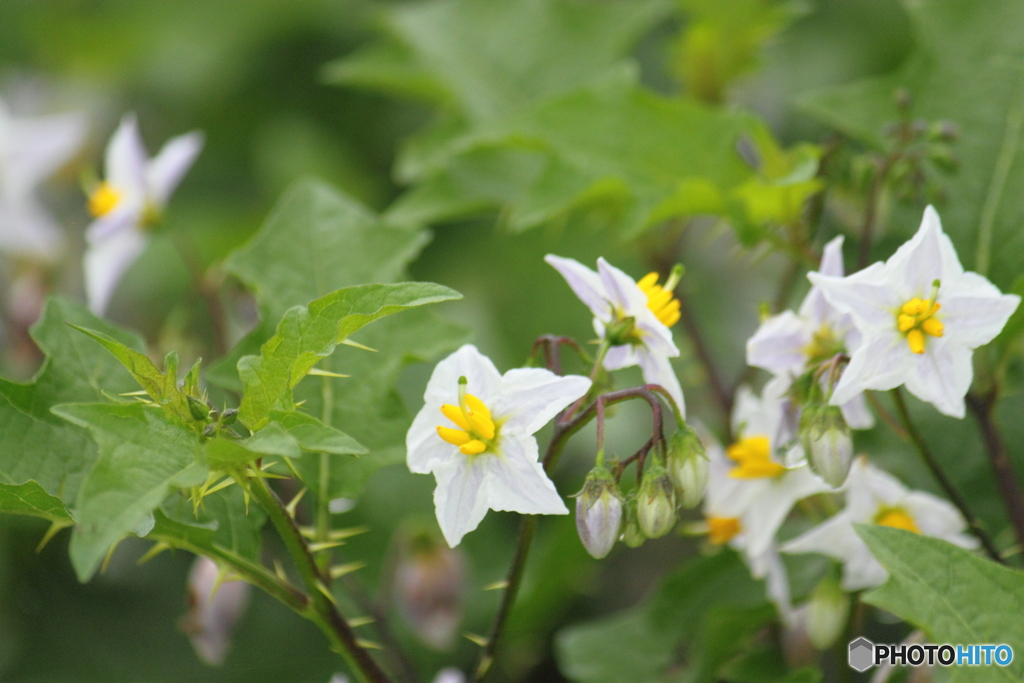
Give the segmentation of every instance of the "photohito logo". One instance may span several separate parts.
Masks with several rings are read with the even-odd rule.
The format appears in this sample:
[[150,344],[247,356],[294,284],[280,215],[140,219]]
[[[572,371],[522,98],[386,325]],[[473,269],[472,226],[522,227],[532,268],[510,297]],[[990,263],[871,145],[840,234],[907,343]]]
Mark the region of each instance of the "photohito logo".
[[1008,666],[1013,660],[1013,648],[1005,644],[942,645],[930,644],[876,644],[861,636],[849,644],[848,657],[849,666],[860,673],[872,667],[883,664],[902,665],[914,667],[924,665],[959,666]]

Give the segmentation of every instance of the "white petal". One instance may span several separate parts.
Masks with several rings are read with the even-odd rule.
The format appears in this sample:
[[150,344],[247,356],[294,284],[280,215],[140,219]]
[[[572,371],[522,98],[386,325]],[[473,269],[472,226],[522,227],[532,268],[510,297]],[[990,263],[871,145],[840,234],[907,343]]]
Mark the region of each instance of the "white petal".
[[574,292],[596,317],[604,321],[609,321],[613,319],[613,312],[609,300],[609,294],[597,273],[587,268],[575,260],[549,254],[545,257],[545,261],[556,269],[563,277]]
[[872,522],[880,507],[889,507],[898,506],[908,493],[908,489],[893,475],[871,464],[866,457],[861,456],[853,462],[846,486],[847,511],[854,523]]
[[503,389],[490,408],[493,416],[508,421],[501,427],[529,435],[538,431],[562,410],[587,393],[592,383],[588,378],[578,376],[561,377],[545,369],[535,368],[521,368],[508,371],[503,377]]
[[80,147],[86,131],[87,123],[85,115],[80,113],[70,113],[31,118],[13,119],[0,112],[0,186],[9,197],[26,197],[37,185],[63,166]]
[[467,391],[479,398],[487,405],[501,393],[502,381],[501,376],[491,360],[479,352],[475,345],[467,344],[462,347],[437,364],[426,387],[424,400],[427,405],[433,405],[437,411],[445,403],[458,405],[458,388],[459,378],[464,375],[467,379]]
[[645,347],[639,347],[636,352],[645,382],[651,384],[657,384],[663,387],[672,396],[684,417],[686,412],[684,396],[680,384],[670,361],[667,357],[655,353]]
[[799,374],[808,360],[804,350],[812,340],[814,330],[809,326],[805,320],[791,311],[786,311],[764,321],[746,344],[747,364],[764,369],[776,375],[791,373]]
[[860,393],[840,406],[844,418],[851,429],[864,430],[873,428],[875,424],[875,418],[868,406],[866,398],[864,394]]
[[438,464],[434,472],[437,483],[434,494],[434,501],[438,522],[449,547],[456,547],[465,534],[475,529],[487,512],[487,494],[485,488],[486,468],[485,463],[487,459],[495,456],[463,457],[444,463]]
[[486,460],[488,505],[491,509],[518,512],[524,514],[568,514],[568,510],[551,481],[547,476],[538,460],[538,448],[535,438],[514,433],[501,437],[501,454],[497,456],[488,456]]
[[951,242],[942,229],[939,216],[932,206],[928,206],[925,210],[919,230],[909,241],[903,244],[887,262],[887,266],[908,292],[926,299],[936,279],[946,283],[951,283],[958,279],[964,272]]
[[598,259],[598,274],[610,301],[613,305],[621,309],[628,315],[636,316],[640,310],[650,313],[647,307],[647,296],[639,287],[633,279],[621,270],[610,264],[602,257]]
[[444,441],[437,433],[436,429],[438,425],[452,427],[441,413],[438,404],[425,404],[415,418],[406,435],[407,465],[412,473],[427,474],[431,472],[440,464],[464,457],[457,447]]
[[972,353],[968,348],[956,344],[944,338],[929,338],[925,352],[916,357],[906,377],[906,385],[908,390],[919,399],[931,403],[944,414],[963,419],[965,413],[964,399],[973,379]]
[[146,167],[146,182],[151,199],[161,206],[165,205],[185,174],[192,165],[203,147],[204,137],[201,132],[195,131],[168,140],[159,153]]
[[829,486],[819,479],[804,465],[789,470],[776,478],[760,480],[764,485],[756,500],[741,520],[748,537],[748,548],[750,553],[756,555],[766,551],[773,541],[778,530],[797,501],[814,494],[833,490]]
[[[784,625],[791,628],[795,622],[795,617],[792,605],[788,574],[777,549],[774,544],[756,563],[765,578],[766,592],[770,602],[774,604]],[[757,574],[754,574],[755,578],[759,578]]]
[[[608,370],[616,370],[634,366],[639,364],[639,360],[637,354],[637,347],[631,344],[623,344],[625,345],[614,346],[609,349],[603,362],[603,366]],[[603,338],[603,332],[598,335]]]
[[26,196],[20,199],[0,197],[0,250],[10,255],[25,257],[49,263],[57,258],[62,249],[64,238],[62,232],[53,219],[32,196]]
[[113,235],[105,240],[89,245],[84,256],[84,271],[87,297],[90,310],[97,315],[102,315],[114,293],[118,283],[125,272],[143,252],[148,242],[148,237],[138,230],[128,230]]
[[[945,500],[931,494],[919,491],[911,491],[902,501],[903,506],[912,517],[923,535],[947,540],[958,544],[967,528],[967,524],[955,506]],[[976,547],[979,541],[971,535],[968,547]]]
[[948,296],[944,296],[941,287],[939,298],[943,307],[938,316],[945,325],[944,337],[973,349],[988,343],[997,336],[1020,303],[1020,297],[1013,295],[1002,295],[996,287],[983,277],[973,272],[967,272],[960,278],[954,291]]
[[830,402],[834,405],[842,405],[852,400],[866,390],[889,390],[905,382],[914,356],[910,350],[905,339],[893,328],[891,331],[879,331],[875,338],[866,339],[853,354],[836,387]]
[[147,160],[147,154],[140,134],[136,114],[130,113],[124,116],[109,142],[106,150],[105,165],[106,180],[119,191],[126,194],[125,198],[137,202],[146,195],[145,175]]
[[892,311],[911,297],[903,295],[902,290],[883,264],[877,263],[844,278],[829,277],[815,272],[808,273],[808,279],[823,295],[829,304],[840,312],[852,314],[863,335],[867,326],[895,327],[895,317]]
[[[845,238],[840,235],[829,242],[824,248],[818,272],[822,275],[841,278],[844,274],[844,266],[842,254],[842,246]],[[799,308],[800,316],[819,324],[825,321],[829,316],[831,308],[818,288],[813,287],[806,297]]]

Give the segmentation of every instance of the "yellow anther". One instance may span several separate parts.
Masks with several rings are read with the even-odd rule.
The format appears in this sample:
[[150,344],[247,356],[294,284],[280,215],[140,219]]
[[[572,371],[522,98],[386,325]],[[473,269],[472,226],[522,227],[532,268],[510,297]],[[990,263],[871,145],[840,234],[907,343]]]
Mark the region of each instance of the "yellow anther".
[[465,445],[471,441],[471,436],[465,431],[445,427],[437,425],[436,429],[440,438],[448,443],[458,446]]
[[924,302],[919,297],[915,297],[902,306],[902,313],[911,316],[916,316],[924,309]]
[[775,477],[786,471],[786,467],[772,460],[771,459],[770,439],[765,435],[744,438],[727,448],[727,455],[738,464],[729,474],[735,478],[756,478]]
[[723,545],[727,543],[740,533],[741,529],[741,524],[739,518],[731,518],[707,517],[709,540],[712,544],[719,545]]
[[944,332],[944,324],[940,321],[931,317],[922,322],[921,327],[922,330],[929,335],[936,337],[942,337]]
[[487,450],[487,445],[482,441],[474,439],[460,446],[459,450],[466,455],[477,455]]
[[924,333],[919,329],[912,329],[907,334],[907,342],[911,351],[916,354],[923,354],[925,350],[925,340]]
[[944,329],[944,324],[932,316],[942,307],[937,301],[939,284],[936,280],[930,299],[915,297],[903,304],[899,309],[896,316],[897,330],[905,335],[910,350],[916,354],[924,354],[926,347],[926,334],[935,337],[943,337]]
[[651,272],[646,275],[637,282],[637,284],[645,293],[653,286],[655,286],[658,280],[658,272]]
[[459,407],[451,404],[443,404],[440,411],[450,420],[460,428],[467,431],[471,429],[471,426]]
[[496,429],[493,421],[490,417],[474,411],[469,414],[469,420],[473,427],[474,431],[485,439],[490,440],[494,438]]
[[913,328],[916,323],[916,319],[914,316],[907,314],[902,314],[898,316],[898,328],[900,332],[905,332]]
[[874,520],[876,524],[889,527],[901,529],[920,534],[920,530],[914,519],[906,512],[900,508],[882,508],[876,515]]
[[672,289],[664,288],[657,284],[658,274],[653,272],[643,277],[637,284],[647,297],[647,307],[663,325],[670,327],[680,319],[680,302],[674,298]]
[[491,419],[491,413],[485,404],[477,397],[471,394],[466,394],[466,402],[469,409],[473,412],[482,415],[489,420]]
[[93,217],[101,217],[105,215],[115,208],[121,199],[121,192],[117,190],[107,182],[102,182],[93,190],[88,199],[88,210]]

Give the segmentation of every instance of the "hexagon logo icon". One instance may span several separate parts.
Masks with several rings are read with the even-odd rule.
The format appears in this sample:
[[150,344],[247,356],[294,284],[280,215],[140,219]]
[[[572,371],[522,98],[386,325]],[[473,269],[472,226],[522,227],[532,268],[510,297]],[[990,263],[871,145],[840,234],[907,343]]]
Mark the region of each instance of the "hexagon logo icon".
[[862,636],[849,643],[848,662],[850,667],[859,672],[863,672],[870,668],[874,665],[874,644]]

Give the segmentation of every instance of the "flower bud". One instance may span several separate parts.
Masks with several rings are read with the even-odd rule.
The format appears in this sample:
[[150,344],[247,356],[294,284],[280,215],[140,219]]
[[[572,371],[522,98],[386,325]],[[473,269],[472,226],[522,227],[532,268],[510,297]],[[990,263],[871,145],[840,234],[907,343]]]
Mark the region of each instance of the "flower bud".
[[627,501],[625,509],[626,519],[621,541],[630,548],[636,548],[642,545],[646,541],[646,537],[640,528],[637,516],[637,507],[635,499]]
[[249,584],[239,580],[221,582],[223,578],[216,563],[205,557],[197,557],[190,570],[188,584],[188,597],[190,609],[179,624],[189,638],[198,657],[208,664],[218,665],[223,662],[228,650],[232,633],[248,602]]
[[610,345],[615,346],[629,344],[633,336],[635,325],[635,317],[624,317],[616,320],[608,325],[605,332],[605,337]]
[[826,650],[836,643],[844,631],[850,607],[849,597],[841,588],[837,580],[831,576],[827,576],[818,585],[813,593],[807,606],[806,619],[807,633],[812,645],[819,650]]
[[209,406],[203,401],[195,398],[191,396],[187,396],[187,402],[190,413],[193,418],[198,421],[205,421],[208,419],[210,412]]
[[596,559],[600,559],[608,555],[619,536],[622,517],[622,497],[617,483],[609,470],[605,467],[599,465],[592,470],[587,477],[583,489],[576,502],[576,525],[580,539],[589,554]]
[[842,486],[846,479],[851,467],[853,454],[853,444],[850,430],[843,417],[840,409],[835,406],[806,406],[801,419],[800,433],[801,441],[811,469],[835,489]]
[[673,527],[676,521],[676,510],[675,489],[671,480],[661,465],[653,463],[644,474],[637,500],[637,517],[641,531],[649,538],[658,538],[668,533]]
[[223,426],[232,426],[237,420],[238,410],[233,408],[224,411],[220,418],[220,424]]
[[676,489],[679,505],[685,508],[695,508],[703,497],[708,478],[708,460],[705,447],[695,431],[688,426],[684,426],[673,435],[668,448],[667,467],[668,473]]
[[393,591],[399,613],[421,642],[436,650],[446,650],[452,648],[463,614],[467,570],[465,556],[460,548],[451,549],[432,529],[400,530],[396,535],[395,544],[397,555]]

